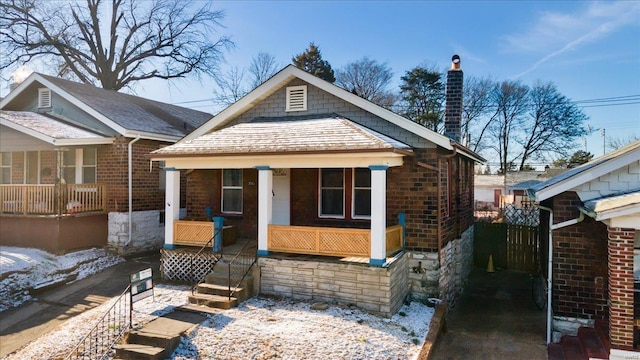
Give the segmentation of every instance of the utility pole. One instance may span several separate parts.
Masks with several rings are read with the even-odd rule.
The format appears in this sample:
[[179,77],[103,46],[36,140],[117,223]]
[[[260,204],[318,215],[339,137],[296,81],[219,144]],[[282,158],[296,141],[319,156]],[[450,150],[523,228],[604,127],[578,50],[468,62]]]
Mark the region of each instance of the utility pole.
[[606,152],[606,132],[604,128],[603,127],[600,131],[600,134],[603,138],[603,156]]

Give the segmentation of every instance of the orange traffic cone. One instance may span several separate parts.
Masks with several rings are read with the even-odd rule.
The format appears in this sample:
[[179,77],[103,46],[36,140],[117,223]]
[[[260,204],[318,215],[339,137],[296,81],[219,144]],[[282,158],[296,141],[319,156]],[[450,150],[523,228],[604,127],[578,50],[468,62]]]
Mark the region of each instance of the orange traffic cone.
[[490,254],[487,267],[486,272],[491,273],[495,272],[494,271],[494,268],[492,254]]

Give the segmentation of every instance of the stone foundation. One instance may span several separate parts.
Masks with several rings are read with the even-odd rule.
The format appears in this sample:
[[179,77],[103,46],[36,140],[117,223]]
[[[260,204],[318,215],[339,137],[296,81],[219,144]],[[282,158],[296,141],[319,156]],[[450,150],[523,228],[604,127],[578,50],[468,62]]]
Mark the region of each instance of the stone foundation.
[[129,242],[129,231],[128,212],[110,212],[108,216],[108,234],[107,245],[110,250],[121,255],[127,255],[158,250],[164,245],[164,224],[160,224],[160,211],[156,210],[148,211],[136,211],[132,213],[132,229],[131,242]]
[[433,297],[446,301],[452,308],[455,304],[455,299],[462,290],[473,267],[473,225],[464,232],[461,237],[450,242],[441,250],[441,263],[437,253],[427,253],[411,251],[407,255],[408,259],[407,264],[409,275],[409,288],[412,298],[422,300]]
[[390,317],[400,309],[407,294],[408,282],[406,269],[407,265],[407,254],[401,254],[384,267],[372,267],[367,264],[355,263],[339,263],[326,261],[281,259],[273,257],[260,257],[257,262],[261,271],[260,288],[260,294],[276,295],[300,299],[352,304],[369,311],[383,316]]
[[568,335],[577,336],[579,327],[594,327],[595,320],[586,319],[582,319],[573,317],[553,316],[552,325],[552,342],[556,343],[560,341],[561,337],[564,335]]

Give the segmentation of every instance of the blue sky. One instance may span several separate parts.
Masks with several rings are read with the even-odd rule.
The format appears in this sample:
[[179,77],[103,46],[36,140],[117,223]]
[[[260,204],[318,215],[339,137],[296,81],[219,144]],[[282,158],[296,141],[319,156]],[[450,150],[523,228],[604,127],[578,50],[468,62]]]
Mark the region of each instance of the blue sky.
[[[263,50],[275,56],[282,66],[290,63],[292,56],[303,51],[312,40],[320,47],[324,59],[336,68],[365,56],[387,63],[394,72],[394,87],[398,86],[400,77],[408,70],[425,61],[442,69],[448,68],[452,54],[460,54],[465,76],[488,76],[496,80],[517,79],[531,85],[537,80],[554,82],[563,94],[576,101],[640,95],[640,1],[605,2],[581,1],[355,1],[348,2],[330,1],[220,1],[216,6],[226,11],[223,33],[231,35],[236,45],[226,56],[228,66],[248,67],[251,57]],[[636,96],[634,104],[614,105],[610,102],[581,103],[595,107],[582,108],[591,119],[586,123],[595,129],[605,128],[607,136],[622,138],[640,135],[640,102]],[[209,98],[213,88],[211,83],[177,82],[168,89],[166,85],[150,88],[146,84],[137,93],[172,103]],[[596,131],[586,139],[588,150],[597,156],[602,154],[602,136]],[[213,111],[208,102],[184,104],[205,111]]]
[[[214,6],[225,11],[224,28],[220,32],[231,36],[236,45],[226,56],[227,63],[223,67],[235,66],[246,67],[254,55],[262,50],[274,55],[282,67],[289,63],[292,56],[303,51],[312,40],[320,47],[324,59],[335,69],[364,56],[389,64],[394,73],[393,87],[397,88],[401,76],[408,70],[425,61],[443,70],[448,68],[452,54],[460,54],[465,76],[491,77],[496,80],[518,79],[531,86],[537,80],[554,82],[563,94],[576,101],[637,95],[633,104],[609,106],[612,102],[593,102],[582,110],[591,118],[587,123],[594,129],[606,128],[606,135],[621,138],[640,135],[640,38],[640,1],[392,1],[217,1]],[[213,81],[180,80],[169,83],[158,81],[140,83],[135,90],[138,95],[172,103],[206,99],[213,96]],[[588,150],[597,156],[602,154],[602,136],[596,131],[587,138]],[[215,112],[209,101],[183,104],[203,111]]]

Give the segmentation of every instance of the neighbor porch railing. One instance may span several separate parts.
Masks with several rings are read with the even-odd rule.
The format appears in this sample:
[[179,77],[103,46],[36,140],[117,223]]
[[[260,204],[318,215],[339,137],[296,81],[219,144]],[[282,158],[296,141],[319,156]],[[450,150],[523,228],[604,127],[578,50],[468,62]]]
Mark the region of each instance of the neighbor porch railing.
[[[274,225],[268,225],[268,242],[267,246],[269,251],[315,255],[351,257],[370,257],[371,237],[369,229],[355,229],[319,227]],[[397,225],[386,228],[386,241],[387,257],[402,249],[402,225]]]
[[105,184],[51,184],[49,185],[0,185],[0,213],[8,213],[30,215],[56,215],[91,212],[106,212],[106,205],[107,197]]

